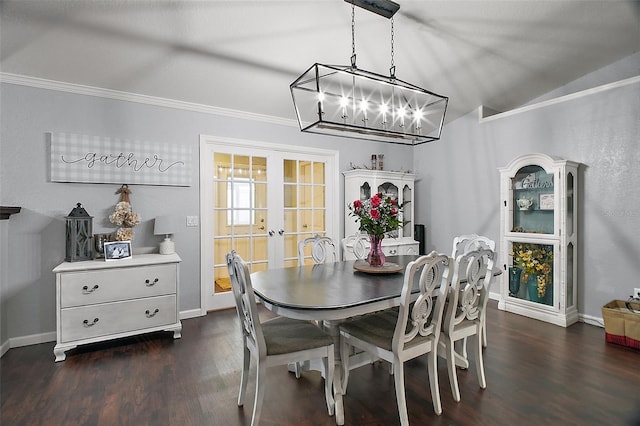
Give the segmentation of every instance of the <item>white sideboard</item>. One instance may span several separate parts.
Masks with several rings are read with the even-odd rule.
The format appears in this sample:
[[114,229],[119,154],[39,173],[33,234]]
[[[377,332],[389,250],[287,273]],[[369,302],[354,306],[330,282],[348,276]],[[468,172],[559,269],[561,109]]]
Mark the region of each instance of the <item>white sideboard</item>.
[[173,331],[173,338],[181,338],[182,325],[179,316],[179,264],[181,260],[178,255],[140,254],[128,259],[113,261],[98,260],[78,262],[63,262],[52,270],[56,276],[56,295],[57,343],[54,348],[55,361],[63,361],[66,357],[65,352],[79,345],[156,331]]

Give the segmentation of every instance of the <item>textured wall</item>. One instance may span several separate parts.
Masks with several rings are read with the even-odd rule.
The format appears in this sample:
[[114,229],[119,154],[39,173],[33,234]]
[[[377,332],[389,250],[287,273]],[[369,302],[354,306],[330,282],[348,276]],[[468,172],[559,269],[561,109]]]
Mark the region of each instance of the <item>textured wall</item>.
[[[0,344],[6,344],[6,339],[55,332],[55,280],[51,270],[64,259],[64,218],[79,201],[94,218],[94,233],[116,230],[107,219],[119,197],[114,193],[120,186],[113,184],[68,184],[48,181],[48,132],[66,132],[177,144],[188,144],[192,146],[196,162],[191,187],[132,186],[131,200],[134,208],[144,219],[135,229],[134,248],[157,246],[162,238],[153,234],[153,217],[162,214],[174,214],[184,219],[187,215],[199,216],[199,173],[198,168],[199,136],[203,134],[274,143],[304,145],[339,151],[339,171],[348,170],[352,162],[357,165],[370,164],[371,153],[385,153],[385,169],[411,168],[412,147],[407,147],[301,133],[298,128],[88,96],[2,83],[1,88],[1,139],[0,180],[2,187],[0,198],[2,205],[22,206],[22,212],[3,224],[1,255],[3,259],[1,306]],[[181,311],[200,309],[200,239],[199,228],[183,226],[174,236],[177,251],[183,259],[181,266]],[[340,233],[343,225],[343,206],[338,207]]]
[[[579,205],[578,310],[580,314],[601,318],[601,306],[614,299],[626,299],[637,284],[636,269],[640,257],[640,170],[640,83],[629,85],[479,124],[477,112],[470,114],[446,126],[441,141],[416,147],[414,163],[424,178],[417,185],[417,218],[427,225],[429,249],[449,247],[454,236],[474,232],[499,240],[500,202],[498,167],[504,167],[514,158],[527,153],[539,152],[582,163],[579,173]],[[628,69],[640,70],[640,53],[581,79],[590,86],[575,82],[570,85],[582,90],[628,77]]]

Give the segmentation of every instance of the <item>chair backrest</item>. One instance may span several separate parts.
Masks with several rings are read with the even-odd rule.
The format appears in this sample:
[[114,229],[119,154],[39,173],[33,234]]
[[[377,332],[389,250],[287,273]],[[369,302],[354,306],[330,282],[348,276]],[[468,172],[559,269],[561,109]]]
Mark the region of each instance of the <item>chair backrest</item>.
[[316,234],[315,236],[307,238],[298,242],[298,259],[299,265],[305,265],[305,247],[311,246],[310,254],[314,264],[322,263],[337,262],[337,251],[334,242],[330,237],[322,236]]
[[475,250],[469,250],[464,254],[458,256],[454,263],[447,308],[442,328],[451,335],[456,325],[466,321],[472,321],[479,324],[484,316],[491,284],[493,280],[493,270],[495,258],[495,251],[485,246],[483,242],[478,241]]
[[255,297],[247,264],[243,260],[235,251],[231,251],[226,256],[228,270],[237,310],[241,325],[241,330],[243,338],[250,346],[254,346],[258,351],[258,355],[261,359],[266,357],[266,344],[259,319]]
[[[433,336],[434,345],[437,345],[442,323],[444,306],[449,287],[449,271],[452,260],[448,255],[433,252],[422,256],[408,264],[405,270],[398,319],[394,333],[392,345],[394,352],[399,352],[412,340],[418,336],[428,337]],[[412,291],[414,287],[416,274],[419,274],[419,288],[420,292],[416,300],[412,303]]]
[[469,234],[455,237],[453,241],[453,245],[452,256],[454,260],[459,256],[469,251],[476,249],[478,243],[479,243],[486,248],[495,251],[496,243],[492,240],[487,237],[476,234]]
[[346,253],[349,252],[353,253],[356,259],[360,260],[365,259],[368,253],[369,243],[369,236],[365,234],[359,233],[355,233],[357,234],[350,235],[343,239],[342,240],[342,247],[346,259]]

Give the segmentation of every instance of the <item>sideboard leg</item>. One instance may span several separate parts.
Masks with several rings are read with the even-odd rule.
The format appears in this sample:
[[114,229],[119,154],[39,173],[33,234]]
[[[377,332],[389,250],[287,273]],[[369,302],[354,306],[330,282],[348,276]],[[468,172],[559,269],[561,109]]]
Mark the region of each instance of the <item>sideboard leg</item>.
[[59,344],[54,347],[53,353],[54,351],[55,361],[56,362],[65,361],[66,357],[66,351],[77,347],[77,345],[63,345]]

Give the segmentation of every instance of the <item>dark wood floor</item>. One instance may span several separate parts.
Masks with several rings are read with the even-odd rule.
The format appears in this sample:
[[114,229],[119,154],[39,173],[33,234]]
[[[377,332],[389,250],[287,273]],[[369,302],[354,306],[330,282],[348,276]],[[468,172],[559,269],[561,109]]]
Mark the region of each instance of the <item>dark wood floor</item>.
[[[12,349],[0,360],[1,392],[1,425],[248,425],[251,416],[254,376],[250,378],[247,405],[240,409],[236,403],[241,368],[239,331],[235,310],[229,310],[183,321],[183,338],[175,341],[165,332],[78,348],[69,352],[66,362],[54,363],[51,343]],[[580,323],[566,329],[497,310],[496,302],[491,302],[488,318],[489,346],[484,352],[488,389],[480,390],[473,367],[458,371],[462,401],[456,404],[452,399],[444,362],[440,359],[439,368],[443,414],[437,417],[433,412],[424,358],[406,364],[407,404],[411,423],[415,425],[640,425],[640,351],[605,343],[603,329]],[[322,380],[317,372],[307,372],[298,380],[282,366],[269,369],[261,425],[335,425],[335,418],[328,416],[323,396]],[[377,363],[355,370],[351,375],[348,392],[344,400],[346,425],[399,425],[392,377],[384,365]]]

